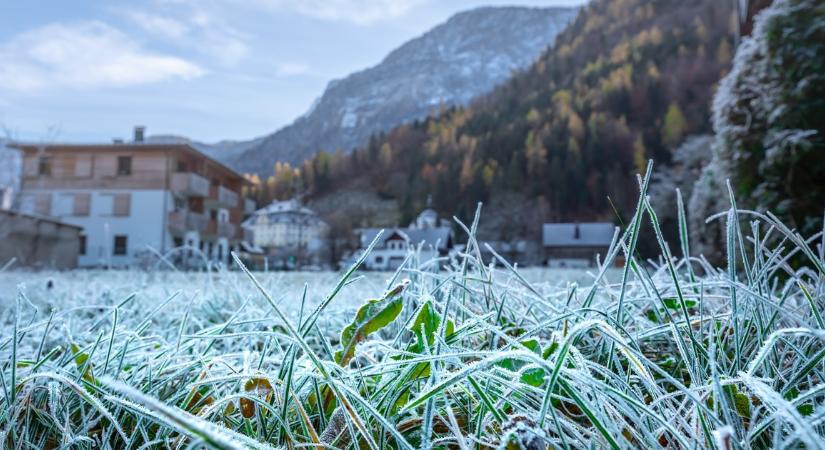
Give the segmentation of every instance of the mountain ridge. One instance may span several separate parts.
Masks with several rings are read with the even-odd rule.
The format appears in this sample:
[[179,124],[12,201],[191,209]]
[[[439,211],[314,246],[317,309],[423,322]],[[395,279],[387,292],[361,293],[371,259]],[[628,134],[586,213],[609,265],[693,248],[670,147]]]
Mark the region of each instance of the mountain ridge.
[[517,71],[526,69],[553,41],[555,37],[576,15],[578,8],[570,7],[483,7],[457,13],[444,22],[393,50],[376,65],[354,72],[343,78],[331,80],[322,94],[305,113],[290,124],[270,134],[251,140],[220,146],[196,143],[204,151],[242,172],[269,174],[275,162],[286,162],[296,165],[319,151],[351,150],[365,144],[370,136],[387,131],[398,125],[426,117],[444,107],[465,105],[475,98],[491,91]]

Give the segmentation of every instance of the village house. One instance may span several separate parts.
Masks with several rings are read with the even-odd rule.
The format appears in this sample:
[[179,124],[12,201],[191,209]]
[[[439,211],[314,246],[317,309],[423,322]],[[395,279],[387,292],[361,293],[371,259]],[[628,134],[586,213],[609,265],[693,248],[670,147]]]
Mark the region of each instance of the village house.
[[81,241],[81,227],[61,222],[52,218],[32,215],[4,209],[0,210],[0,267],[17,267],[17,266],[59,270],[76,268],[78,263],[78,257]]
[[320,265],[325,262],[328,249],[327,240],[329,226],[316,212],[304,206],[296,199],[285,201],[275,201],[263,208],[256,211],[242,224],[247,234],[247,239],[253,246],[264,250],[269,265],[276,268],[286,268],[293,269],[308,265]]
[[606,222],[604,223],[547,223],[542,226],[543,242],[545,261],[548,266],[557,268],[566,267],[582,268],[595,266],[597,254],[605,256],[613,238],[615,228],[614,224]]
[[82,227],[79,266],[129,266],[178,248],[168,256],[174,261],[185,265],[202,264],[208,260],[227,263],[230,251],[237,248],[242,239],[240,224],[245,215],[254,211],[254,203],[240,195],[246,181],[241,175],[205,155],[186,143],[149,143],[144,140],[144,127],[135,127],[134,141],[128,142],[117,140],[110,144],[15,144],[23,153],[23,171],[19,210],[25,213],[54,217],[64,222]]
[[[368,270],[395,270],[402,264],[407,257],[411,249],[418,250],[418,263],[423,264],[436,258],[446,256],[453,247],[452,229],[443,221],[439,221],[437,213],[428,207],[408,227],[386,229],[364,262],[364,268]],[[366,228],[360,230],[360,251],[364,252],[382,229],[376,228]]]

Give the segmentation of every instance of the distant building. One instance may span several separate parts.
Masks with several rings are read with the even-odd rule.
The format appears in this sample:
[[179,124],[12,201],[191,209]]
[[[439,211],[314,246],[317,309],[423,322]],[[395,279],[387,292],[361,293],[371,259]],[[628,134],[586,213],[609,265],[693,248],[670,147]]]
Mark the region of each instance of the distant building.
[[175,261],[186,265],[203,263],[205,259],[227,263],[230,250],[236,249],[242,239],[240,224],[245,214],[254,211],[254,202],[240,196],[246,180],[241,175],[184,143],[149,143],[144,141],[144,127],[136,127],[133,142],[116,141],[110,144],[15,144],[23,153],[23,171],[20,207],[21,212],[54,217],[62,221],[82,227],[79,266],[124,266],[140,263],[144,258],[152,258],[149,247],[163,254],[176,247],[189,247],[170,255]]
[[[419,263],[424,263],[438,257],[447,255],[453,246],[452,229],[439,219],[437,214],[434,210],[427,208],[412,222],[409,227],[386,229],[364,263],[364,267],[369,270],[395,270],[403,263],[411,248],[422,248],[419,257]],[[360,229],[360,243],[361,251],[364,251],[380,232],[379,228]]]
[[18,266],[53,269],[70,269],[78,266],[78,256],[81,244],[81,227],[64,223],[47,217],[41,217],[8,210],[0,210],[0,268],[14,261],[13,266]]
[[329,226],[319,215],[309,208],[302,206],[297,199],[285,201],[276,201],[252,214],[243,224],[244,230],[248,232],[247,239],[255,247],[262,248],[272,266],[278,268],[295,268],[306,265],[319,265],[325,262],[326,253],[328,249],[327,240]]
[[0,140],[0,209],[12,209],[16,206],[15,201],[20,189],[21,162],[22,158],[19,150],[7,147],[7,142]]
[[590,267],[595,265],[597,253],[605,257],[616,228],[612,223],[545,223],[543,227],[543,242],[545,260],[550,267]]

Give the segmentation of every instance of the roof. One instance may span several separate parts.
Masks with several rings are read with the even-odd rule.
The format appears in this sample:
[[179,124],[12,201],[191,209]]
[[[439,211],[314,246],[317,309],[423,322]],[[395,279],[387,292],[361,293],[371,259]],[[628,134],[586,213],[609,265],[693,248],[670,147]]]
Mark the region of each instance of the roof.
[[244,183],[251,184],[242,174],[227,166],[221,162],[202,152],[193,146],[187,143],[174,142],[164,143],[142,142],[104,143],[52,143],[46,144],[34,143],[14,142],[6,146],[26,151],[36,151],[41,149],[48,150],[83,150],[112,151],[127,150],[131,151],[140,150],[169,150],[186,151],[197,155],[208,160],[229,173],[234,176],[242,179]]
[[590,223],[547,223],[543,225],[543,245],[546,247],[608,247],[611,243],[615,229],[615,225],[608,222],[594,222]]
[[[434,246],[437,242],[439,250],[445,250],[450,243],[451,231],[450,227],[436,227],[434,228],[421,229],[409,228],[397,228],[387,229],[382,235],[380,240],[377,245],[382,245],[392,236],[397,234],[404,239],[408,240],[412,245],[422,244]],[[365,249],[382,229],[378,228],[366,228],[361,230],[361,246]]]
[[51,223],[61,227],[75,228],[82,231],[83,227],[78,225],[63,222],[53,217],[46,216],[33,214],[25,213],[18,211],[12,210],[0,209],[0,215],[17,216],[17,217],[29,219],[37,221]]
[[282,215],[287,216],[293,215],[310,216],[321,222],[325,223],[315,211],[302,205],[295,199],[284,201],[275,201],[264,207],[255,211],[251,216],[244,221],[243,226],[250,226],[256,218],[265,215],[271,218]]

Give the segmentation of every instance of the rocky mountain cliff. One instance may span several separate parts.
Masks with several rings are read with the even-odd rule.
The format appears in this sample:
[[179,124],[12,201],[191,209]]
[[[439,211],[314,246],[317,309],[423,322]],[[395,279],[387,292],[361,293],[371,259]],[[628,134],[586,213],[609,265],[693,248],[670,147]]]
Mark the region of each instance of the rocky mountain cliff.
[[270,175],[274,162],[281,161],[297,164],[319,151],[350,150],[366,143],[371,135],[426,116],[443,106],[464,105],[477,96],[487,93],[510,77],[513,73],[529,66],[576,15],[577,8],[484,7],[460,13],[390,53],[380,64],[338,80],[331,81],[323,94],[305,115],[271,135],[251,141],[203,148],[209,153],[241,171]]

